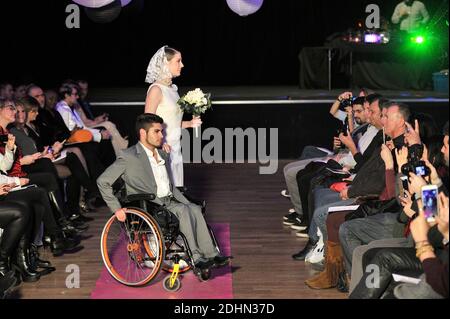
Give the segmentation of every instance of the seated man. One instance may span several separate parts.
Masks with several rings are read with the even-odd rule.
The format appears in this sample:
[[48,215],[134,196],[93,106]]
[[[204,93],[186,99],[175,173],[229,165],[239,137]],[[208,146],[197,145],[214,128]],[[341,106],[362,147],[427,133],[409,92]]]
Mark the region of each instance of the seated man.
[[219,256],[215,246],[214,246],[200,207],[189,202],[170,181],[168,171],[168,154],[157,149],[162,146],[163,136],[163,119],[156,115],[148,113],[138,116],[136,123],[136,130],[140,141],[134,146],[124,151],[110,167],[101,175],[97,181],[100,191],[109,208],[114,212],[119,221],[125,221],[126,216],[117,199],[113,194],[112,184],[120,177],[124,180],[128,195],[150,193],[157,195],[154,203],[164,206],[179,219],[180,231],[185,235],[193,255],[193,261],[197,267],[202,268],[213,266],[223,266],[229,263],[230,257]]

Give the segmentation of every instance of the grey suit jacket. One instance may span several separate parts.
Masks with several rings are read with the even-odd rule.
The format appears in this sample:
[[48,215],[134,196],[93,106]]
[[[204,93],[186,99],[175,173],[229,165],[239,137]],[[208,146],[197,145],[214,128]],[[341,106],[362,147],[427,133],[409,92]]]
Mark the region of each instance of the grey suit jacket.
[[[122,207],[117,198],[114,196],[112,186],[120,176],[126,184],[127,195],[142,194],[157,194],[157,186],[150,162],[145,151],[140,143],[137,144],[122,152],[111,166],[107,168],[103,174],[97,180],[97,184],[104,200],[113,213]],[[175,199],[184,204],[190,203],[175,186],[170,181],[170,188]],[[159,153],[166,163],[165,165],[168,172],[170,172],[169,157],[167,153],[160,151]],[[154,202],[162,206],[162,201],[157,197]]]

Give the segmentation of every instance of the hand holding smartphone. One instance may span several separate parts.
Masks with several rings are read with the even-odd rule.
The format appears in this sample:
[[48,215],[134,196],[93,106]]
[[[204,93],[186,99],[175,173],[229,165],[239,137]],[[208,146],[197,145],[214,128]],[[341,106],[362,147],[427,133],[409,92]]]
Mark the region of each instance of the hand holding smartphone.
[[422,187],[422,198],[424,214],[427,221],[431,223],[431,222],[435,222],[435,217],[438,216],[438,187],[435,185],[427,185]]

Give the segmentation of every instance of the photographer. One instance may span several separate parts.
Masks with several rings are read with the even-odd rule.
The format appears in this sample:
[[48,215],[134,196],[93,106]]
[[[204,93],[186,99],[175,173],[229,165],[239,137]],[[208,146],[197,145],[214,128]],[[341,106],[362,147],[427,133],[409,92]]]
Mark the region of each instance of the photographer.
[[[389,285],[392,271],[397,272],[407,270],[422,271],[421,262],[416,258],[413,244],[409,240],[399,241],[378,240],[371,243],[367,246],[359,246],[353,255],[353,263],[358,268],[365,269],[366,265],[373,263],[383,266],[382,271],[382,283],[379,289],[368,289],[364,283],[368,274],[361,275],[362,280],[358,272],[352,271],[352,288],[351,298],[380,298]],[[410,181],[408,185],[409,192],[406,198],[400,198],[404,207],[402,214],[409,220],[414,219],[421,210],[422,204],[420,199],[422,187],[428,184],[425,179],[410,172]],[[440,195],[440,210],[438,222],[446,219],[441,214],[446,212],[448,222],[448,205],[444,197],[449,192],[446,188],[433,165],[427,160],[434,157],[434,154],[428,154],[426,147],[422,160],[426,163],[429,173],[429,180],[431,184],[439,186]],[[448,247],[442,236],[446,237],[445,230],[442,226],[433,226],[428,232],[428,241],[440,258],[448,263]],[[414,294],[422,293],[425,298],[437,297],[433,294],[427,294],[427,290],[423,280],[419,286],[425,289],[415,289],[408,293],[406,287],[395,289],[396,298],[409,298]],[[447,168],[449,163],[448,121],[444,128],[444,136],[442,151]],[[419,220],[405,226],[407,235],[410,229],[417,244],[418,240],[417,228],[424,224]],[[407,162],[407,153],[404,148],[397,157],[399,167],[402,162]],[[436,260],[432,260],[429,267],[439,271],[443,266]],[[445,276],[436,275],[429,281],[440,282],[445,281]],[[446,293],[448,297],[448,276],[447,274]],[[437,288],[441,296],[445,295],[442,289]],[[416,247],[420,248],[420,242]],[[393,247],[388,249],[383,247]]]

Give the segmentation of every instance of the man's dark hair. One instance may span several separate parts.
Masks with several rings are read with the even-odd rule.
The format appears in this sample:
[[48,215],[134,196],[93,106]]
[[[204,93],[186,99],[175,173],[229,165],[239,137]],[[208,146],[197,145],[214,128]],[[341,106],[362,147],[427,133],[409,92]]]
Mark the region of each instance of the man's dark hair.
[[449,122],[448,120],[444,126],[443,131],[443,135],[448,136],[449,136]]
[[389,107],[387,106],[392,102],[388,99],[383,97],[378,100],[379,102],[379,106],[381,111],[382,110]]
[[77,85],[72,83],[63,83],[59,89],[59,97],[62,101],[63,100],[66,98],[66,95],[70,95],[72,94],[72,90],[75,89],[76,89],[78,93],[79,89]]
[[364,105],[365,99],[365,97],[364,96],[360,97],[355,98],[354,102],[353,100],[353,105]]
[[370,104],[375,103],[373,102],[379,101],[382,97],[382,95],[375,93],[373,94],[369,94],[371,95],[366,96],[366,101]]
[[139,115],[136,120],[136,131],[138,139],[139,139],[140,135],[140,129],[144,129],[147,132],[154,123],[164,124],[162,123],[164,123],[163,119],[159,116],[155,114],[149,113],[146,113]]

